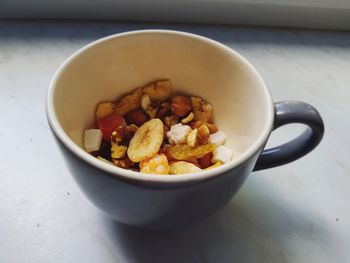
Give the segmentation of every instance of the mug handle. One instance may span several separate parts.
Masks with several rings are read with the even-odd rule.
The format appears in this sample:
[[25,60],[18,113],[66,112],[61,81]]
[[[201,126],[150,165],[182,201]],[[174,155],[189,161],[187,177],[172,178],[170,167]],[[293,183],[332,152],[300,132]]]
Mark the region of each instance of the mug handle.
[[289,142],[273,148],[263,150],[257,161],[253,170],[254,171],[275,167],[291,162],[298,159],[312,151],[320,142],[324,134],[324,123],[318,111],[312,106],[306,103],[297,101],[282,101],[275,103],[275,116],[273,130],[274,130],[284,125],[294,123],[301,123],[308,126],[306,130],[299,136]]

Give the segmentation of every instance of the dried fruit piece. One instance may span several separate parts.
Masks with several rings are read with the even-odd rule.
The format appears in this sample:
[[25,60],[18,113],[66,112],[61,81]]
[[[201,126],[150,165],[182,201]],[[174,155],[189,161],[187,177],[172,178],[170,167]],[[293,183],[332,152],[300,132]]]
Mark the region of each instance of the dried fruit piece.
[[209,141],[209,135],[210,133],[208,127],[205,125],[203,125],[198,128],[198,133],[197,140],[198,144],[207,144]]
[[157,153],[162,143],[164,130],[163,129],[163,122],[159,119],[152,119],[143,124],[136,132],[130,142],[128,148],[127,153],[130,159],[135,162],[139,162],[152,157]]
[[151,100],[165,101],[166,100],[170,98],[172,87],[170,80],[162,80],[150,84],[146,86],[142,89],[143,93],[148,95]]
[[176,115],[180,117],[183,117],[187,115],[191,110],[191,102],[189,98],[185,96],[181,95],[179,95],[171,98],[171,111]]
[[123,116],[130,111],[138,109],[141,105],[142,90],[143,89],[139,88],[135,90],[130,94],[126,95],[116,102],[113,112],[122,116]]
[[103,139],[109,141],[111,140],[111,135],[114,130],[124,123],[124,118],[119,115],[114,115],[114,114],[102,118],[98,120],[97,121],[99,129],[100,129],[103,134]]
[[162,103],[161,103],[157,113],[156,117],[160,119],[164,119],[167,116],[171,114],[170,105],[170,103],[168,102],[164,102]]
[[164,154],[158,154],[153,157],[149,159],[144,160],[140,162],[140,172],[144,173],[153,174],[169,174],[169,166],[167,158]]
[[191,124],[191,128],[193,129],[198,128],[203,125],[206,125],[208,127],[210,134],[216,133],[218,130],[217,126],[213,124],[207,122],[199,121],[195,121],[197,122],[192,122]]
[[104,140],[103,139],[99,150],[97,153],[97,155],[101,157],[110,161],[111,161],[111,142]]
[[222,165],[223,163],[221,161],[217,161],[216,163],[206,168],[206,170],[212,169]]
[[141,103],[141,107],[142,109],[147,115],[150,119],[155,118],[157,115],[159,104],[159,102],[157,101],[151,101],[149,96],[146,94],[142,96]]
[[197,135],[198,131],[199,130],[195,129],[193,130],[188,134],[187,139],[187,143],[190,147],[194,147],[196,145],[197,139]]
[[181,123],[186,124],[190,122],[194,119],[194,116],[193,112],[190,112],[190,114],[188,116],[181,120]]
[[192,107],[194,114],[194,120],[197,121],[201,121],[208,122],[211,120],[212,116],[213,108],[211,104],[200,98],[196,97],[191,97],[191,101]]
[[183,161],[178,161],[171,164],[170,165],[170,174],[183,174],[192,173],[196,173],[201,171],[201,169],[195,165],[191,163]]
[[216,146],[218,146],[224,144],[224,141],[225,143],[227,137],[223,132],[219,131],[215,133],[210,135],[209,138],[209,142],[212,143],[216,144]]
[[168,127],[171,127],[175,125],[179,122],[179,120],[178,116],[174,115],[169,116],[165,117],[164,122]]
[[172,158],[176,160],[186,160],[193,157],[196,158],[200,158],[207,154],[207,153],[212,152],[216,148],[214,144],[205,144],[207,145],[202,145],[194,147],[191,147],[187,145],[177,145],[171,146],[168,150],[168,155]]
[[101,118],[105,117],[112,114],[115,106],[112,102],[103,102],[99,104],[96,111],[96,118],[97,120]]
[[120,145],[114,144],[116,145],[112,145],[111,150],[111,157],[114,159],[119,159],[124,157],[126,153],[127,149],[127,147],[122,145]]
[[220,145],[214,150],[213,155],[212,161],[214,162],[221,161],[222,163],[226,163],[230,161],[231,161],[233,153],[232,150],[222,145]]
[[91,130],[86,130],[84,134],[84,146],[86,151],[89,152],[98,151],[100,148],[102,140],[103,135],[100,129],[89,129]]
[[146,122],[147,121],[147,117],[141,109],[137,109],[129,112],[125,115],[125,120],[128,125],[133,124],[137,125],[135,126],[140,126]]
[[194,157],[190,157],[192,158],[189,158],[183,161],[185,161],[191,163],[199,167],[200,168],[198,163],[198,159]]
[[212,165],[212,160],[211,162],[213,155],[211,152],[207,154],[203,156],[204,157],[198,159],[198,163],[202,169],[206,168]]
[[188,135],[191,131],[191,130],[190,126],[179,123],[180,124],[178,124],[171,126],[170,130],[167,134],[168,139],[170,144],[181,144],[186,143],[186,140]]

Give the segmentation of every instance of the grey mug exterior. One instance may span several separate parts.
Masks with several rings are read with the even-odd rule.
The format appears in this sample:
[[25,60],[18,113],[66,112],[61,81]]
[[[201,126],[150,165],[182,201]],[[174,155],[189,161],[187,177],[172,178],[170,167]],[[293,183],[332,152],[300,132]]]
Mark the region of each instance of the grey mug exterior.
[[185,185],[161,184],[156,182],[142,183],[130,180],[124,180],[108,174],[88,164],[76,156],[70,151],[56,138],[64,157],[72,172],[73,177],[89,200],[103,212],[112,218],[122,223],[140,228],[156,230],[165,230],[185,228],[190,226],[212,214],[229,202],[240,188],[249,174],[253,171],[274,167],[296,160],[313,150],[322,139],[324,132],[324,127],[322,119],[316,109],[306,103],[294,101],[275,102],[275,111],[274,128],[291,123],[302,123],[308,126],[304,133],[290,142],[274,148],[263,150],[262,148],[257,151],[247,160],[228,172],[203,181]]

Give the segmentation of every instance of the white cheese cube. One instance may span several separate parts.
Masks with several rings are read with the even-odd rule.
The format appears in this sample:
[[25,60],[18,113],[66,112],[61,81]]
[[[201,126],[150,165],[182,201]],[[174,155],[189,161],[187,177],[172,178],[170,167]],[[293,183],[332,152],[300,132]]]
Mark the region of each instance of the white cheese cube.
[[213,155],[212,161],[215,162],[220,161],[224,163],[231,161],[233,153],[232,150],[224,146],[220,145],[214,150]]
[[210,135],[209,138],[209,142],[215,144],[217,145],[215,146],[219,146],[223,144],[224,144],[224,141],[225,143],[227,137],[223,132],[219,131],[215,133]]
[[178,123],[178,124],[171,126],[170,131],[166,133],[170,144],[181,144],[186,143],[187,137],[188,135],[191,131],[192,130],[190,126],[181,124],[182,123]]
[[100,149],[101,143],[103,136],[102,132],[98,129],[91,129],[85,131],[84,142],[84,146],[87,152],[91,152],[96,151]]

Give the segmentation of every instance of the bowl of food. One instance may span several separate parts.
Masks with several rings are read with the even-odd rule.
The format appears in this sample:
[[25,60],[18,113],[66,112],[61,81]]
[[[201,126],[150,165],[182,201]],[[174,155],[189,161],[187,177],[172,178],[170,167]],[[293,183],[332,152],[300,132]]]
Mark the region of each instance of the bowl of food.
[[[169,229],[192,225],[221,208],[234,196],[252,170],[265,169],[292,161],[311,151],[322,139],[324,129],[321,117],[313,107],[301,102],[289,101],[274,103],[267,87],[260,75],[248,61],[235,51],[213,40],[200,36],[183,32],[162,30],[142,30],[113,35],[96,41],[82,48],[67,59],[56,72],[50,84],[46,107],[50,127],[75,180],[87,197],[102,211],[119,222],[142,228],[153,229]],[[292,122],[304,123],[308,126],[304,133],[287,144],[262,151],[273,129]]]

